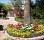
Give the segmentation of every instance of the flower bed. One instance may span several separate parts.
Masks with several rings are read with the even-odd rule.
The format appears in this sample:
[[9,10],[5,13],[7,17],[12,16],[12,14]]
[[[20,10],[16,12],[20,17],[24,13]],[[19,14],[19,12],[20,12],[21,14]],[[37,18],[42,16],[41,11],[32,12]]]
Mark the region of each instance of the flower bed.
[[38,23],[36,22],[32,23],[34,24],[28,25],[27,24],[25,25],[24,26],[23,21],[22,23],[20,22],[16,25],[10,24],[8,25],[6,30],[10,36],[17,37],[30,38],[39,36],[44,35],[44,25],[38,25]]

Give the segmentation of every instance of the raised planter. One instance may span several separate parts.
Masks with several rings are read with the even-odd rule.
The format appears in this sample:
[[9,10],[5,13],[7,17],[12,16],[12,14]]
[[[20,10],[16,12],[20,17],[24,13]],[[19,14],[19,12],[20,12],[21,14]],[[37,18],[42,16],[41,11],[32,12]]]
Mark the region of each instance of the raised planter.
[[44,32],[39,34],[34,34],[30,35],[30,37],[29,38],[17,37],[10,36],[7,32],[6,30],[5,32],[6,36],[7,36],[15,40],[18,40],[16,39],[21,40],[39,40],[44,38]]
[[[37,26],[38,25],[34,26],[34,27],[28,26],[28,25],[22,25],[22,23],[18,23],[17,25],[14,26],[13,24],[8,24],[7,29],[6,29],[6,33],[8,33],[6,34],[8,36],[11,37],[12,39],[17,40],[18,39],[18,40],[39,40],[39,39],[43,39],[44,38],[44,26]],[[19,25],[21,25],[19,26]],[[35,29],[36,28],[36,29]],[[8,34],[8,35],[7,34]]]

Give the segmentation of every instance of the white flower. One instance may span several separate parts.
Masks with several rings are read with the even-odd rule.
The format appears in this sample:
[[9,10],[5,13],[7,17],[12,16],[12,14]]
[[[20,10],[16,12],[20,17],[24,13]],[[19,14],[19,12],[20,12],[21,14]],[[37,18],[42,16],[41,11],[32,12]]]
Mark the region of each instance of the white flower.
[[33,27],[30,27],[31,30]]
[[31,26],[32,27],[34,27],[32,23]]
[[32,31],[34,31],[33,29]]

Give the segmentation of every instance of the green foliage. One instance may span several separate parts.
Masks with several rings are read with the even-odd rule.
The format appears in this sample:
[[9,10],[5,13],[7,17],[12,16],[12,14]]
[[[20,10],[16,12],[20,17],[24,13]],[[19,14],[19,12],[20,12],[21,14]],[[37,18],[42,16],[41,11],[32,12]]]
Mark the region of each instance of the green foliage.
[[19,37],[26,37],[27,35],[27,37],[31,34],[30,30],[30,26],[26,25],[22,26],[18,29],[16,30],[12,28],[7,28],[7,31],[10,35],[16,37],[14,36]]
[[11,4],[15,7],[17,8],[14,8],[18,11],[22,10],[21,9],[22,4],[22,0],[10,0]]
[[[39,23],[37,24],[44,24],[44,19],[39,19],[37,18],[33,19],[32,17],[31,22],[31,23],[35,22],[35,21]],[[15,20],[19,22],[23,22],[25,20],[22,18],[17,17]]]
[[13,36],[22,37],[29,36],[31,33],[28,31],[26,31],[24,32],[18,29],[19,30],[14,30],[10,28],[7,29],[7,30],[10,35]]
[[30,37],[31,34],[39,34],[43,32],[44,32],[44,26],[42,25],[43,26],[39,25],[38,26],[36,29],[36,31],[34,31],[34,28],[28,25],[22,25],[19,29],[15,30],[15,28],[7,28],[7,31],[10,36],[19,37]]
[[23,22],[24,20],[24,18],[17,17],[15,20],[19,22]]
[[41,29],[42,32],[44,32],[44,26],[42,26]]
[[31,19],[31,23],[36,22],[38,22],[38,24],[44,24],[44,19],[40,19],[34,18],[36,19]]
[[11,6],[7,4],[1,3],[0,4],[0,9],[3,8],[8,11],[9,10],[11,9]]
[[9,6],[10,5],[4,4],[3,8],[7,9],[5,10],[10,10],[11,7]]
[[31,13],[33,17],[33,18],[44,19],[44,0],[36,0],[35,4],[31,3]]
[[14,29],[10,28],[7,28],[7,32],[12,33],[10,32],[14,32]]
[[0,14],[2,14],[1,12]]
[[[39,34],[43,32],[44,32],[44,26],[40,27],[39,27],[36,29],[37,31],[33,33],[38,34]],[[40,31],[38,31],[38,30],[39,30]]]

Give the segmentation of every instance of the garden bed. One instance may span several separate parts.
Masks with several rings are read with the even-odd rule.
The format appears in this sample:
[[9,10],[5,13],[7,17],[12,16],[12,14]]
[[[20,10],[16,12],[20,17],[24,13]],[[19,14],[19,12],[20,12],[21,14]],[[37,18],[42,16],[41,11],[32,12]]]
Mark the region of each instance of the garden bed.
[[7,31],[4,33],[8,34],[11,39],[16,40],[16,39],[23,40],[39,40],[44,38],[44,35],[38,36],[34,37],[36,36],[29,38],[28,38],[16,37],[10,36],[7,32]]
[[31,39],[29,38],[39,37],[43,35],[44,35],[44,25],[38,25],[38,23],[36,22],[33,23],[33,26],[32,24],[30,25],[25,25],[21,22],[19,22],[19,23],[15,25],[11,24],[8,25],[6,30],[9,35],[15,37],[23,38],[27,38]]

